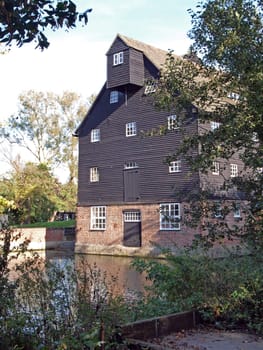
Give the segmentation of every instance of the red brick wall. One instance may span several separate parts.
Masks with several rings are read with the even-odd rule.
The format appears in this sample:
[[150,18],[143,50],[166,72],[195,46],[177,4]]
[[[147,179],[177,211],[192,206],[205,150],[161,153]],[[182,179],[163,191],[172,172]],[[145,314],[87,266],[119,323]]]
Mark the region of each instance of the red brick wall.
[[152,243],[168,246],[174,246],[175,241],[180,246],[186,245],[192,241],[193,236],[193,232],[192,230],[181,225],[181,231],[159,231],[159,204],[150,204],[148,205],[117,205],[107,206],[106,230],[101,231],[95,230],[90,230],[90,207],[79,207],[77,210],[77,229],[76,242],[77,244],[106,245],[122,245],[123,241],[123,231],[124,231],[122,214],[123,210],[132,209],[136,209],[141,211],[142,239],[142,247],[152,246]]
[[[106,208],[107,212],[106,217],[106,230],[99,231],[97,230],[90,230],[90,207],[78,207],[77,212],[76,241],[76,247],[94,246],[98,245],[107,247],[114,246],[123,246],[123,237],[124,233],[123,220],[123,210],[134,209],[141,211],[141,231],[142,236],[141,245],[142,243],[141,251],[145,248],[154,249],[155,244],[164,247],[168,247],[175,248],[175,244],[179,248],[190,245],[196,233],[200,233],[200,230],[191,228],[181,223],[181,229],[178,231],[160,231],[159,226],[159,204],[150,204],[144,205],[107,205]],[[231,212],[226,219],[228,223],[237,224],[238,223]],[[184,204],[182,202],[181,207],[183,216],[183,208]]]

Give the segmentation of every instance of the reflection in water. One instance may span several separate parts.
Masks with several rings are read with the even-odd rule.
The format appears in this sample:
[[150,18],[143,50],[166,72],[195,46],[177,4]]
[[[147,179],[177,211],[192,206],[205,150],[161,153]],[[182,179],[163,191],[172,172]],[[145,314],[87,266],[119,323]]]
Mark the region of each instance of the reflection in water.
[[133,291],[136,292],[144,292],[144,287],[147,283],[145,278],[146,277],[134,270],[130,265],[134,258],[122,257],[107,256],[95,255],[81,255],[65,254],[64,252],[46,251],[45,254],[45,259],[51,262],[55,262],[62,265],[66,263],[74,262],[77,268],[84,268],[89,266],[91,267],[95,265],[102,271],[100,272],[106,273],[106,278],[110,281],[112,276],[117,277],[116,282],[115,289],[118,294],[121,294],[127,297],[131,296]]

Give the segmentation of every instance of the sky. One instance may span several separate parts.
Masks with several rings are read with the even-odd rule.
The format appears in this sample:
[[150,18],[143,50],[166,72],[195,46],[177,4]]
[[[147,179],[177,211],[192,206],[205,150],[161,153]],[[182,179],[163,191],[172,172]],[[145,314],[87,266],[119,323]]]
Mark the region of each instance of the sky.
[[[185,54],[191,43],[187,35],[191,27],[191,15],[187,12],[188,8],[195,10],[198,0],[85,0],[76,0],[77,8],[80,12],[92,7],[92,11],[89,15],[89,21],[86,26],[78,25],[75,29],[67,31],[61,30],[54,32],[49,32],[48,38],[50,42],[49,49],[42,51],[35,49],[36,43],[27,44],[20,48],[13,46],[8,54],[0,55],[0,123],[4,123],[9,116],[16,113],[18,96],[27,90],[48,91],[59,93],[66,91],[74,91],[86,98],[99,92],[106,79],[106,53],[118,33],[160,48],[166,50],[172,49],[178,55]],[[0,172],[4,171],[4,164],[0,154]]]

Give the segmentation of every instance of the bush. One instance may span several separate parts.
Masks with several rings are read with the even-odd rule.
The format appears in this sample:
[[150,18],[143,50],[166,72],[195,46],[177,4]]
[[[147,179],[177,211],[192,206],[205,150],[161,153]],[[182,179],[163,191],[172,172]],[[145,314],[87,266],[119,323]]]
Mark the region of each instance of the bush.
[[151,310],[151,305],[158,305],[158,300],[161,305],[167,304],[176,311],[185,311],[191,309],[195,309],[199,311],[204,321],[209,322],[221,327],[245,327],[259,333],[263,333],[263,271],[262,256],[243,256],[231,254],[227,257],[219,259],[212,258],[204,253],[201,255],[193,254],[193,252],[185,251],[182,255],[178,256],[167,254],[167,260],[163,262],[152,260],[153,261],[138,259],[133,264],[137,270],[146,272],[148,278],[152,283],[149,289],[148,304],[147,308]]

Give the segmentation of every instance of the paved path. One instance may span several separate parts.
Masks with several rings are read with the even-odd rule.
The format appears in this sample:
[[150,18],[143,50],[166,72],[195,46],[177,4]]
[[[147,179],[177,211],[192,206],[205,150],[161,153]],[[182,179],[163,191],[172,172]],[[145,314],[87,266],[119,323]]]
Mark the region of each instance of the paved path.
[[180,333],[175,333],[161,339],[157,339],[153,342],[160,347],[156,347],[161,349],[192,350],[263,350],[263,338],[258,336],[244,333],[233,332],[206,330],[193,330]]

